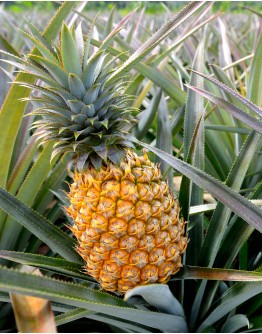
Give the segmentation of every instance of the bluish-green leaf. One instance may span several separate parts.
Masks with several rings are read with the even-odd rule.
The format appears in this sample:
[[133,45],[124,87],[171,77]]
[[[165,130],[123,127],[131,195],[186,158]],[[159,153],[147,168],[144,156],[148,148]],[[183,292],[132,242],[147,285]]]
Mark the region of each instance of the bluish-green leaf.
[[30,55],[30,58],[47,69],[47,70],[56,81],[63,87],[67,89],[69,87],[68,82],[68,76],[65,70],[60,67],[61,66],[56,63],[52,62],[46,58],[34,55]]
[[229,289],[227,291],[218,301],[216,304],[216,306],[211,313],[207,316],[198,329],[197,332],[203,332],[207,328],[224,317],[224,316],[228,314],[238,306],[249,299],[257,295],[262,293],[262,286],[261,282],[253,282],[249,283],[238,283]]
[[[181,305],[171,292],[168,286],[163,284],[151,284],[149,285],[136,287],[126,292],[124,299],[127,301],[133,297],[139,295],[147,302],[151,305],[157,308],[161,312],[176,315],[185,318],[184,310]],[[186,332],[188,331],[187,326],[185,321],[184,331]]]
[[81,80],[76,74],[70,73],[68,77],[68,81],[70,90],[70,92],[80,100],[82,100],[85,94],[86,90]]
[[241,333],[243,331],[243,327],[245,327],[249,328],[249,321],[247,317],[245,315],[241,314],[236,314],[228,319],[222,327],[221,329],[221,333],[231,333],[240,332],[241,328],[242,329]]

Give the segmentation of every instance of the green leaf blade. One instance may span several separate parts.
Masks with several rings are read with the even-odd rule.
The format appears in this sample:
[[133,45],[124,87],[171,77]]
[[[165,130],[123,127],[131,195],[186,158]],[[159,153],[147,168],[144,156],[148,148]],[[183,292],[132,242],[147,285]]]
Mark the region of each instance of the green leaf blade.
[[62,28],[61,37],[61,45],[62,59],[65,70],[69,73],[71,73],[75,74],[79,77],[81,77],[82,73],[82,68],[76,45],[72,35],[65,23],[64,23]]
[[[10,163],[14,144],[24,111],[27,105],[27,102],[16,103],[19,99],[27,97],[30,95],[30,90],[24,87],[21,87],[13,84],[3,105],[0,114],[0,124],[4,127],[4,131],[1,131],[0,150],[1,159],[0,162],[0,186],[5,188],[6,186]],[[51,40],[55,38],[59,30],[63,20],[75,5],[77,2],[72,1],[63,4],[56,13],[51,22],[43,34],[47,40]],[[33,83],[34,79],[25,74],[18,74],[15,81],[25,81]],[[32,52],[33,53],[37,52],[36,51],[35,47]],[[11,109],[13,113],[9,113]]]
[[82,261],[74,249],[75,245],[74,240],[59,229],[50,222],[36,212],[31,209],[16,198],[6,191],[0,187],[0,207],[7,213],[12,217],[49,246],[52,250],[57,252],[66,259],[69,260],[74,261],[78,263],[82,263]]
[[151,51],[173,31],[177,27],[189,17],[205,3],[200,1],[199,3],[193,2],[190,3],[186,6],[178,13],[173,17],[163,26],[145,43],[134,53],[132,55],[111,77],[112,80],[116,76],[122,75],[123,73],[128,71]]
[[207,328],[212,325],[219,320],[224,316],[229,313],[242,303],[259,294],[262,293],[262,284],[259,282],[253,282],[249,283],[238,283],[229,289],[224,294],[217,303],[216,307],[206,318],[202,323],[196,332],[203,332]]
[[[192,165],[204,171],[204,147],[205,143],[204,130],[204,120],[203,116],[205,111],[203,98],[194,92],[190,90],[187,95],[184,122],[184,136],[183,140],[185,161],[192,162]],[[203,204],[203,193],[202,189],[193,184],[189,179],[184,176],[182,178],[181,188],[179,197],[182,209],[183,216],[187,221],[189,218],[189,207],[191,206]],[[192,265],[197,264],[199,254],[203,240],[203,215],[199,215],[190,219],[194,227],[189,232],[189,237],[191,241],[187,249],[186,261]],[[204,35],[200,42],[195,55],[193,63],[193,68],[197,70],[202,71],[204,67],[205,51],[204,47],[205,43],[205,32]],[[190,79],[190,84],[195,85],[200,88],[203,88],[204,82],[202,78],[201,79],[192,72]]]
[[253,129],[261,133],[262,133],[262,117],[258,118],[256,118],[248,114],[244,111],[238,107],[227,101],[202,89],[198,89],[197,87],[188,86],[189,88],[198,93],[209,100],[210,101],[221,107],[229,112],[236,118],[240,120],[247,125]]
[[156,148],[144,143],[137,140],[136,138],[129,136],[130,140],[146,148],[156,154],[171,165],[174,168],[189,178],[195,183],[199,186],[207,191],[227,206],[232,209],[235,213],[257,229],[258,231],[262,231],[262,210],[240,195],[211,176],[184,162]]
[[11,293],[19,293],[48,299],[57,302],[76,307],[84,308],[88,310],[110,315],[123,320],[123,319],[171,333],[172,327],[175,332],[183,332],[184,320],[182,317],[161,313],[136,309],[135,307],[118,298],[105,293],[72,283],[60,281],[46,277],[39,277],[35,275],[22,273],[18,271],[0,267],[0,288],[3,292],[7,291]]
[[84,279],[88,279],[88,275],[82,274],[82,266],[78,263],[72,262],[62,259],[58,258],[54,258],[35,254],[20,252],[8,251],[0,250],[0,258],[8,260],[21,264],[37,267],[41,269],[45,269],[54,272],[72,277]]

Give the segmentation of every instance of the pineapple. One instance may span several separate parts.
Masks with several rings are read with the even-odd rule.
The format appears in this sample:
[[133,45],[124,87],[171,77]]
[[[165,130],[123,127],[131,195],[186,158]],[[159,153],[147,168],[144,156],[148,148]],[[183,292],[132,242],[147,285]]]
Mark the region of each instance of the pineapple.
[[150,161],[145,151],[139,157],[134,151],[133,146],[127,135],[133,124],[133,108],[127,105],[132,98],[124,93],[125,77],[113,76],[117,68],[112,68],[114,61],[105,50],[115,33],[112,33],[91,56],[90,48],[91,30],[85,39],[80,25],[70,30],[64,23],[60,36],[59,46],[50,43],[43,38],[34,26],[30,25],[32,34],[27,36],[34,42],[39,54],[31,54],[24,58],[16,58],[16,64],[22,71],[32,74],[38,80],[36,84],[19,83],[40,93],[29,99],[38,107],[31,113],[40,117],[35,122],[36,134],[43,144],[50,141],[55,142],[52,158],[63,153],[72,153],[69,168],[73,180],[68,197],[71,204],[66,209],[74,224],[70,228],[78,242],[77,250],[85,262],[85,272],[97,280],[105,290],[123,293],[136,286],[159,282],[166,283],[172,274],[176,273],[181,267],[181,255],[185,251],[188,239],[184,234],[185,223],[179,216],[179,206],[161,175],[159,167]]

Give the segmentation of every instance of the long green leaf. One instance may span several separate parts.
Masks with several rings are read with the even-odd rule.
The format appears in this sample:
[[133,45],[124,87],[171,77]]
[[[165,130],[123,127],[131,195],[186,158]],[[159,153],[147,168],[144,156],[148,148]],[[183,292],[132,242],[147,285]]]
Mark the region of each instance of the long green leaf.
[[183,22],[200,8],[204,3],[200,1],[198,2],[191,2],[186,6],[178,13],[173,17],[163,26],[145,43],[134,53],[130,56],[128,60],[116,71],[111,75],[111,80],[116,76],[122,75],[124,72],[128,71],[143,58],[150,52],[161,42],[177,27]]
[[[1,132],[0,149],[0,154],[1,158],[0,163],[0,186],[5,188],[9,171],[9,166],[11,159],[14,145],[16,137],[27,102],[16,103],[19,99],[27,97],[30,95],[30,89],[13,84],[3,105],[0,114],[0,123],[2,128]],[[48,26],[43,35],[47,40],[53,40],[58,33],[65,17],[70,13],[71,9],[75,6],[76,2],[71,1],[69,2],[65,2],[59,9]],[[17,74],[16,81],[23,81],[32,82],[35,80],[26,74]],[[36,51],[35,47],[32,52],[33,55]]]
[[262,100],[262,88],[261,90],[262,84],[261,66],[262,62],[262,34],[260,34],[260,36],[255,53],[252,63],[252,65],[249,78],[247,92],[247,98],[254,103],[259,106],[261,106]]
[[82,274],[83,269],[81,264],[73,262],[70,262],[66,260],[58,258],[54,258],[40,255],[21,252],[10,251],[6,251],[0,250],[0,258],[6,259],[20,264],[24,264],[40,268],[41,269],[47,269],[54,272],[72,277],[84,279],[88,279],[88,275]]
[[223,317],[228,314],[238,306],[249,299],[257,295],[262,292],[262,284],[259,282],[252,282],[250,283],[238,283],[229,289],[227,291],[220,299],[217,303],[217,305],[211,313],[207,317],[202,323],[196,332],[203,332],[207,328],[212,325]]
[[191,179],[195,183],[202,188],[211,194],[220,201],[227,206],[240,217],[253,226],[262,233],[262,210],[240,195],[219,181],[215,179],[211,176],[200,170],[158,149],[140,141],[130,135],[129,137],[132,141],[146,148],[154,153],[160,157],[181,173]]
[[66,311],[66,312],[55,317],[55,321],[57,326],[65,324],[82,318],[84,317],[88,317],[93,314],[95,314],[95,312],[93,311],[88,311],[85,309],[80,308],[76,308],[69,311]]
[[[169,112],[167,103],[163,94],[162,95],[159,105],[157,124],[157,130],[156,147],[170,154],[172,154],[172,134],[171,123],[169,117]],[[160,163],[160,168],[163,175],[167,170],[167,173],[167,180],[172,190],[173,186],[173,171],[171,168],[168,172],[167,169],[168,169],[168,164],[166,164],[166,162],[162,160],[158,157],[156,157],[155,160],[156,163]]]
[[238,107],[227,101],[221,98],[210,93],[205,90],[194,87],[187,85],[189,88],[198,93],[209,100],[210,101],[221,107],[232,114],[235,117],[240,120],[244,123],[249,126],[253,129],[261,133],[262,133],[262,117],[260,117],[260,119],[254,117],[248,114],[244,111]]
[[[260,108],[252,102],[244,97],[238,93],[233,89],[221,82],[209,76],[203,74],[198,71],[193,70],[192,72],[193,72],[207,80],[214,84],[225,92],[231,95],[232,96],[248,108],[249,108],[249,110],[254,112],[261,116],[262,116],[262,109]],[[220,69],[216,66],[212,67],[218,70]]]
[[[43,150],[27,175],[23,183],[16,196],[18,200],[22,200],[24,204],[25,204],[31,207],[33,204],[37,194],[45,180],[52,166],[50,163],[50,160],[53,147],[53,143],[49,143]],[[20,236],[19,234],[22,230],[22,226],[18,224],[14,221],[12,217],[8,217],[5,223],[3,231],[1,237],[0,237],[2,249],[13,249],[15,243]],[[53,160],[52,164],[55,162]]]
[[46,219],[28,207],[15,197],[0,187],[0,207],[9,215],[41,240],[47,244],[53,251],[57,252],[66,259],[78,263],[83,263],[79,256],[74,249],[75,245],[74,239],[70,237],[59,229]]
[[72,308],[72,310],[67,310],[68,306],[64,307],[60,307],[54,306],[54,310],[65,312],[66,313],[56,316],[55,320],[57,325],[60,325],[68,323],[84,317],[91,319],[114,326],[120,328],[129,332],[148,333],[152,333],[152,329],[135,323],[130,321],[124,320],[121,321],[120,319],[106,314],[97,313],[93,311],[87,311],[86,309],[78,308]]
[[154,95],[149,105],[139,116],[139,121],[137,125],[134,129],[135,137],[139,139],[142,139],[145,135],[152,123],[159,105],[162,93],[159,89]]
[[249,271],[229,269],[211,268],[202,267],[194,266],[185,266],[170,280],[185,279],[201,279],[206,280],[241,281],[246,281],[250,282],[251,281],[255,282],[258,281],[262,281],[262,273],[255,271]]
[[182,317],[167,314],[135,309],[134,307],[120,299],[99,291],[93,290],[84,286],[57,280],[45,277],[38,277],[33,275],[22,273],[18,271],[0,267],[0,290],[12,293],[20,293],[28,295],[35,296],[42,298],[46,298],[52,301],[61,302],[65,304],[115,316],[117,318],[123,319],[159,329],[160,330],[169,332],[173,331],[178,332],[183,332],[184,325],[184,321]]
[[244,327],[249,327],[249,321],[247,317],[245,315],[241,314],[236,314],[228,319],[222,327],[221,330],[222,333],[231,333],[240,332],[240,329]]
[[[184,137],[183,141],[184,147],[184,157],[187,162],[192,161],[192,165],[204,171],[204,145],[205,141],[204,134],[204,118],[202,117],[204,113],[204,99],[199,95],[192,91],[189,91],[187,97],[184,122]],[[189,216],[189,207],[191,206],[203,204],[203,190],[194,184],[187,178],[183,175],[181,186],[180,201],[185,219],[188,220]],[[193,228],[189,233],[190,243],[187,250],[186,262],[192,265],[196,265],[203,240],[203,215],[199,215],[190,219],[193,224]],[[205,51],[205,45],[206,33],[205,33],[197,48],[193,63],[193,68],[198,71],[203,71],[204,67]],[[192,72],[190,79],[190,85],[195,85],[199,88],[204,88],[204,83],[203,79],[199,77]],[[194,149],[190,153],[190,147],[194,138],[196,127],[197,129],[197,134],[195,137]]]
[[[231,211],[228,207],[224,206],[222,203],[218,203],[217,207],[211,220],[209,228],[201,251],[199,265],[204,266],[212,266],[220,246],[220,243],[223,237],[228,221],[230,217]],[[247,139],[242,148],[239,155],[236,160],[228,176],[226,181],[226,185],[237,192],[240,190],[243,181],[246,175],[249,166],[253,158],[256,151],[257,146],[260,139],[260,135],[254,132],[252,132]]]

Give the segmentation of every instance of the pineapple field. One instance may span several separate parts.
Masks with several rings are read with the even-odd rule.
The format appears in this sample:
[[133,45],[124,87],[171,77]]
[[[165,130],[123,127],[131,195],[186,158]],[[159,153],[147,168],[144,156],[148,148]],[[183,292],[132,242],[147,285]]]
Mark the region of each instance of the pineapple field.
[[80,1],[50,2],[13,2],[0,3],[0,332],[49,333],[59,332],[184,333],[262,333],[262,142],[262,8],[260,2],[208,2],[202,1],[126,2]]

